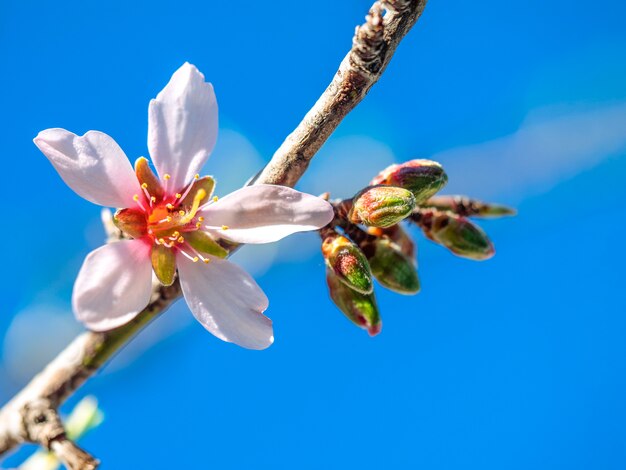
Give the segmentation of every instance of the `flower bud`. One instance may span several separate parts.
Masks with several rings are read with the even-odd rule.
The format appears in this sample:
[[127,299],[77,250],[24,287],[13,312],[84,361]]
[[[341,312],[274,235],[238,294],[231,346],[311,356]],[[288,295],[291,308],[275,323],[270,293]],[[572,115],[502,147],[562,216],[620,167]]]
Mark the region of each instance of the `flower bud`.
[[325,238],[322,245],[322,252],[327,265],[334,273],[338,279],[350,288],[363,294],[367,294],[371,293],[373,289],[373,285],[371,273],[368,261],[360,249],[347,238],[336,233],[332,233]]
[[400,187],[408,190],[412,192],[415,198],[416,203],[418,204],[432,196],[440,190],[447,182],[447,176],[442,167],[439,163],[430,160],[420,159],[416,159],[400,164],[395,164],[388,167],[382,171],[369,183],[376,186],[380,184]]
[[382,330],[382,324],[375,298],[374,293],[363,294],[352,289],[345,285],[341,280],[331,269],[327,269],[327,282],[331,299],[347,318],[360,327],[367,330],[371,336],[377,335]]
[[396,224],[411,214],[415,206],[415,199],[412,193],[408,190],[402,188],[391,186],[374,186],[366,188],[357,194],[353,199],[353,204],[348,216],[351,222],[365,224],[363,225],[385,228]]
[[463,196],[457,195],[446,195],[444,196],[434,196],[427,201],[422,205],[441,211],[448,211],[464,217],[478,217],[493,218],[517,214],[515,210],[507,206],[488,203]]
[[372,227],[367,229],[368,234],[378,237],[383,237],[388,239],[395,244],[402,254],[411,259],[415,265],[415,258],[416,248],[414,242],[400,224],[398,224],[384,229]]
[[364,247],[364,251],[368,259],[373,274],[380,284],[386,288],[398,293],[411,295],[419,292],[420,288],[420,284],[416,268],[411,258],[402,253],[400,247],[386,238],[382,238],[375,240],[369,247]]
[[425,228],[425,234],[432,240],[446,247],[456,255],[467,258],[477,260],[484,260],[492,257],[495,253],[494,247],[488,237],[482,229],[465,218],[448,213],[435,212],[430,223],[430,227]]

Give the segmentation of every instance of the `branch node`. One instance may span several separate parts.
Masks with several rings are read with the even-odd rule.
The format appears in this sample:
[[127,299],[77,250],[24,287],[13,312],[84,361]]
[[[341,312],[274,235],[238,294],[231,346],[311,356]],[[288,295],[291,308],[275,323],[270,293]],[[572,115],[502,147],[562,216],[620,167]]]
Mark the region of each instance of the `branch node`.
[[380,2],[376,2],[371,8],[366,18],[366,22],[361,26],[356,27],[350,58],[354,67],[368,74],[377,74],[381,71],[385,56],[384,25],[383,16],[384,8]]
[[21,414],[23,419],[22,428],[23,435],[21,436],[24,440],[40,444],[49,449],[52,441],[65,435],[65,430],[58,414],[48,399],[40,398],[26,403]]

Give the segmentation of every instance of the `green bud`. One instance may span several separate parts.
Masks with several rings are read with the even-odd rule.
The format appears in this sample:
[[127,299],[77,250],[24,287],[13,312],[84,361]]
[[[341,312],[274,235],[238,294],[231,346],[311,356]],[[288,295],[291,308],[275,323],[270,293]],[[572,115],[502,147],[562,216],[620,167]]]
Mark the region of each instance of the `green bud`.
[[151,258],[153,269],[155,274],[161,283],[165,286],[169,286],[173,284],[176,272],[176,257],[172,249],[160,244],[159,245],[155,244],[152,249]]
[[400,224],[399,224],[383,229],[373,227],[369,227],[367,233],[376,237],[389,239],[400,251],[404,255],[414,261],[416,251],[414,242]]
[[371,336],[377,335],[382,330],[382,324],[375,298],[374,293],[364,294],[358,292],[346,286],[334,273],[331,269],[327,269],[327,282],[331,299],[347,318],[360,327],[367,330]]
[[415,207],[415,199],[411,191],[398,187],[381,185],[366,188],[357,194],[353,199],[353,204],[348,216],[351,222],[365,224],[363,225],[385,228],[396,224],[410,215]]
[[424,203],[423,206],[430,207],[440,211],[448,211],[464,217],[478,217],[493,218],[505,216],[516,215],[515,209],[502,205],[493,204],[470,198],[466,196],[456,195],[446,195],[444,196],[434,196]]
[[147,223],[146,216],[142,211],[133,209],[122,209],[117,211],[113,217],[113,221],[117,228],[118,228],[125,234],[133,238],[140,238],[146,234],[147,230]]
[[400,187],[411,191],[415,198],[416,203],[418,204],[432,196],[445,186],[448,180],[447,176],[442,167],[439,163],[430,160],[420,159],[416,159],[400,164],[395,164],[388,167],[377,175],[369,184],[376,185],[380,184]]
[[373,288],[372,278],[370,268],[366,258],[358,246],[353,243],[347,238],[336,233],[333,233],[325,238],[322,245],[322,253],[325,259],[327,265],[344,284],[350,288],[363,294],[368,294],[372,292]]
[[386,288],[398,293],[411,295],[419,292],[420,288],[420,284],[416,268],[412,258],[402,253],[401,248],[390,240],[385,238],[379,238],[372,243],[369,247],[364,247],[364,251],[369,261],[371,267],[372,273],[379,283]]
[[484,260],[490,258],[495,254],[495,250],[489,238],[481,228],[471,222],[467,219],[448,213],[435,212],[432,217],[429,228],[425,229],[425,234],[432,240],[446,247],[455,254],[459,256],[475,260]]

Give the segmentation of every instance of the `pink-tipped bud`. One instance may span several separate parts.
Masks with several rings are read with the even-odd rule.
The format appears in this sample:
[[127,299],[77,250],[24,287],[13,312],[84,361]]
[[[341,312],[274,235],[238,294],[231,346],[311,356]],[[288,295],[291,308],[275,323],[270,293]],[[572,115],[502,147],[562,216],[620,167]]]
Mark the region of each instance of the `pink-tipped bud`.
[[328,268],[332,270],[338,279],[350,288],[363,294],[368,294],[372,292],[373,288],[373,282],[369,264],[365,256],[359,248],[347,238],[336,233],[332,233],[325,238],[322,244],[322,252]]
[[410,215],[415,207],[415,199],[411,191],[398,187],[381,185],[366,188],[357,194],[353,199],[352,207],[348,216],[351,222],[364,225],[384,228],[389,227],[398,223]]
[[387,185],[400,187],[408,190],[412,192],[415,198],[416,203],[418,204],[432,196],[440,190],[447,182],[447,176],[442,167],[439,163],[430,160],[420,159],[416,159],[400,164],[395,164],[388,167],[382,171],[372,180],[370,184],[375,185]]
[[363,294],[350,288],[337,277],[332,270],[327,269],[327,282],[331,299],[344,315],[356,325],[368,331],[371,336],[377,335],[382,330],[382,323],[374,294],[375,293]]
[[395,292],[403,294],[412,295],[418,293],[420,289],[420,284],[416,268],[412,258],[408,257],[402,252],[400,247],[387,238],[379,238],[363,247],[364,252],[368,258],[372,272],[374,276],[382,286]]
[[430,239],[444,246],[456,255],[475,260],[484,260],[490,258],[495,254],[495,250],[489,238],[482,229],[467,219],[448,212],[428,211],[416,214],[414,219],[423,230],[424,234]]

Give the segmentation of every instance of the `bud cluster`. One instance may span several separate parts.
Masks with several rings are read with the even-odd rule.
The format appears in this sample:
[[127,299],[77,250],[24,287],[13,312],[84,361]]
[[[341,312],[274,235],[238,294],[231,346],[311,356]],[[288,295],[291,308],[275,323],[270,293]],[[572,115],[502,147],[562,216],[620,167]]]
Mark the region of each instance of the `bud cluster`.
[[487,203],[462,196],[435,195],[449,180],[441,165],[434,161],[419,159],[389,166],[372,179],[370,184],[350,199],[331,201],[335,209],[335,219],[321,231],[323,256],[325,260],[327,284],[332,301],[353,323],[375,336],[381,331],[382,323],[373,288],[373,278],[385,289],[411,296],[419,292],[420,286],[417,268],[415,243],[400,222],[405,220],[420,228],[426,238],[446,248],[456,255],[473,260],[486,260],[495,254],[493,245],[483,230],[467,217],[498,217],[515,214],[514,210],[504,206]]

